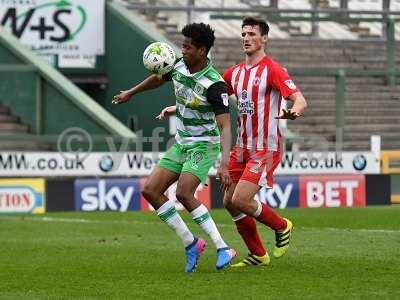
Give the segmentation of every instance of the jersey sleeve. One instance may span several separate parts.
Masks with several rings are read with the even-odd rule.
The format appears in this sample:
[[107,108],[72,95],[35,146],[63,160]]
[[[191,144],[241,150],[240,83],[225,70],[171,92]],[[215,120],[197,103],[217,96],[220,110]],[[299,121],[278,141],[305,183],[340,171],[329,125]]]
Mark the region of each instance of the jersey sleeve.
[[218,82],[213,84],[208,88],[207,95],[207,100],[212,106],[213,110],[216,116],[217,115],[227,113],[229,113],[229,104],[226,84],[223,82]]
[[270,77],[271,79],[271,84],[275,89],[280,91],[281,95],[285,98],[287,98],[291,95],[297,92],[299,92],[299,90],[289,75],[279,64],[275,63],[272,67],[271,73],[272,73]]
[[227,93],[228,95],[232,95],[234,92],[232,85],[231,87],[231,83],[233,68],[231,67],[226,70],[223,75],[223,79],[225,80],[227,88]]
[[167,73],[163,75],[162,74],[162,79],[165,81],[172,81],[172,71],[171,71]]

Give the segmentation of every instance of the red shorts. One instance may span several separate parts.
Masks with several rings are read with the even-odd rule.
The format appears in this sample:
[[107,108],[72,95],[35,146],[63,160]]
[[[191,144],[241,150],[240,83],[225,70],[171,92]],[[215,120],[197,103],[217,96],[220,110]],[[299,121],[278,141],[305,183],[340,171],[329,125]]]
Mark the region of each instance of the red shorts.
[[271,189],[273,185],[273,173],[279,164],[281,159],[281,151],[274,151],[262,150],[254,151],[235,146],[230,153],[229,166],[229,173],[232,181],[236,183],[240,180],[245,180],[256,184],[260,186],[264,186]]

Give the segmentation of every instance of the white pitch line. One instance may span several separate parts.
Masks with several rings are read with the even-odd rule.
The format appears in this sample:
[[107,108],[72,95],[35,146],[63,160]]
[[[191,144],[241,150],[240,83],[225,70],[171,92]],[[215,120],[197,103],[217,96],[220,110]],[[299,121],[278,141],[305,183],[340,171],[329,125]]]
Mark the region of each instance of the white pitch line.
[[[114,221],[104,220],[106,221],[99,220],[95,220],[79,218],[68,218],[46,217],[23,217],[9,216],[5,216],[2,220],[10,219],[14,220],[33,221],[51,222],[72,223],[82,223],[105,224],[127,224],[125,225],[134,224],[161,225],[165,224],[162,222],[143,221],[131,220],[118,220]],[[361,228],[357,229],[343,228],[323,227],[319,228],[315,227],[306,227],[296,226],[294,230],[315,231],[323,231],[352,232],[375,233],[389,233],[400,234],[400,230],[376,229],[365,229]],[[216,227],[232,227],[234,224],[218,223]]]
[[396,230],[378,229],[367,229],[359,228],[355,229],[345,228],[341,228],[323,227],[319,228],[313,227],[295,227],[295,229],[299,229],[307,231],[307,230],[312,231],[326,231],[324,230],[331,231],[347,231],[352,232],[356,231],[357,232],[376,233],[395,233],[400,234],[400,230]]
[[44,217],[40,218],[30,218],[27,220],[32,221],[38,221],[57,222],[62,222],[81,223],[96,223],[96,221],[94,220],[84,219],[80,219],[70,218],[72,219],[64,218],[57,218],[47,217]]
[[[23,221],[28,221],[51,222],[70,223],[103,224],[140,224],[159,225],[159,224],[163,225],[164,223],[160,221],[161,222],[150,222],[148,221],[142,222],[135,220],[116,220],[112,221],[108,220],[97,220],[77,218],[69,218],[47,217],[28,217],[8,216],[4,216],[3,220],[12,219],[12,220]],[[0,218],[1,221],[3,219],[1,218]]]

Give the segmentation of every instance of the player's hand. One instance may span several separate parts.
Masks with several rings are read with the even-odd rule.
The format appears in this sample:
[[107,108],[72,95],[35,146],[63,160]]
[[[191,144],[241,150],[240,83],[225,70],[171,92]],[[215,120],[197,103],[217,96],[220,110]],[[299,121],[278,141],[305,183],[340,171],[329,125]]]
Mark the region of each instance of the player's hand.
[[120,91],[120,93],[119,94],[114,96],[112,102],[112,104],[120,104],[129,101],[132,95],[131,94],[129,90],[125,90],[127,91]]
[[176,113],[176,106],[167,106],[169,107],[165,107],[157,117],[156,115],[156,119],[161,120],[168,116],[172,115]]
[[220,182],[221,186],[221,190],[226,191],[232,183],[229,175],[228,166],[225,164],[221,164],[218,169],[216,174],[216,178],[221,181]]
[[287,119],[294,120],[301,115],[296,112],[293,112],[289,109],[286,110],[284,109],[283,108],[279,116],[275,117],[275,119]]

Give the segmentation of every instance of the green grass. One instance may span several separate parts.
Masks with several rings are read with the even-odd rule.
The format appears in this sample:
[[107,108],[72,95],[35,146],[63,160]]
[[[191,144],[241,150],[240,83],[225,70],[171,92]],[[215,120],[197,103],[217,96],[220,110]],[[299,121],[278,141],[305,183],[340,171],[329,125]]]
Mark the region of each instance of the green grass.
[[[96,299],[101,298],[112,299],[181,299],[186,298],[209,299],[400,299],[400,207],[370,207],[344,209],[287,209],[281,212],[295,223],[295,229],[289,253],[281,259],[273,259],[268,267],[237,269],[228,269],[218,272],[214,268],[216,252],[210,242],[201,258],[197,271],[192,274],[184,274],[184,254],[179,239],[152,213],[51,213],[41,216],[0,216],[0,299]],[[211,212],[219,226],[225,240],[238,250],[240,258],[246,255],[246,250],[225,210],[215,210]],[[274,237],[271,231],[259,226],[268,249],[272,247]],[[204,235],[185,212],[184,217],[193,232]]]

